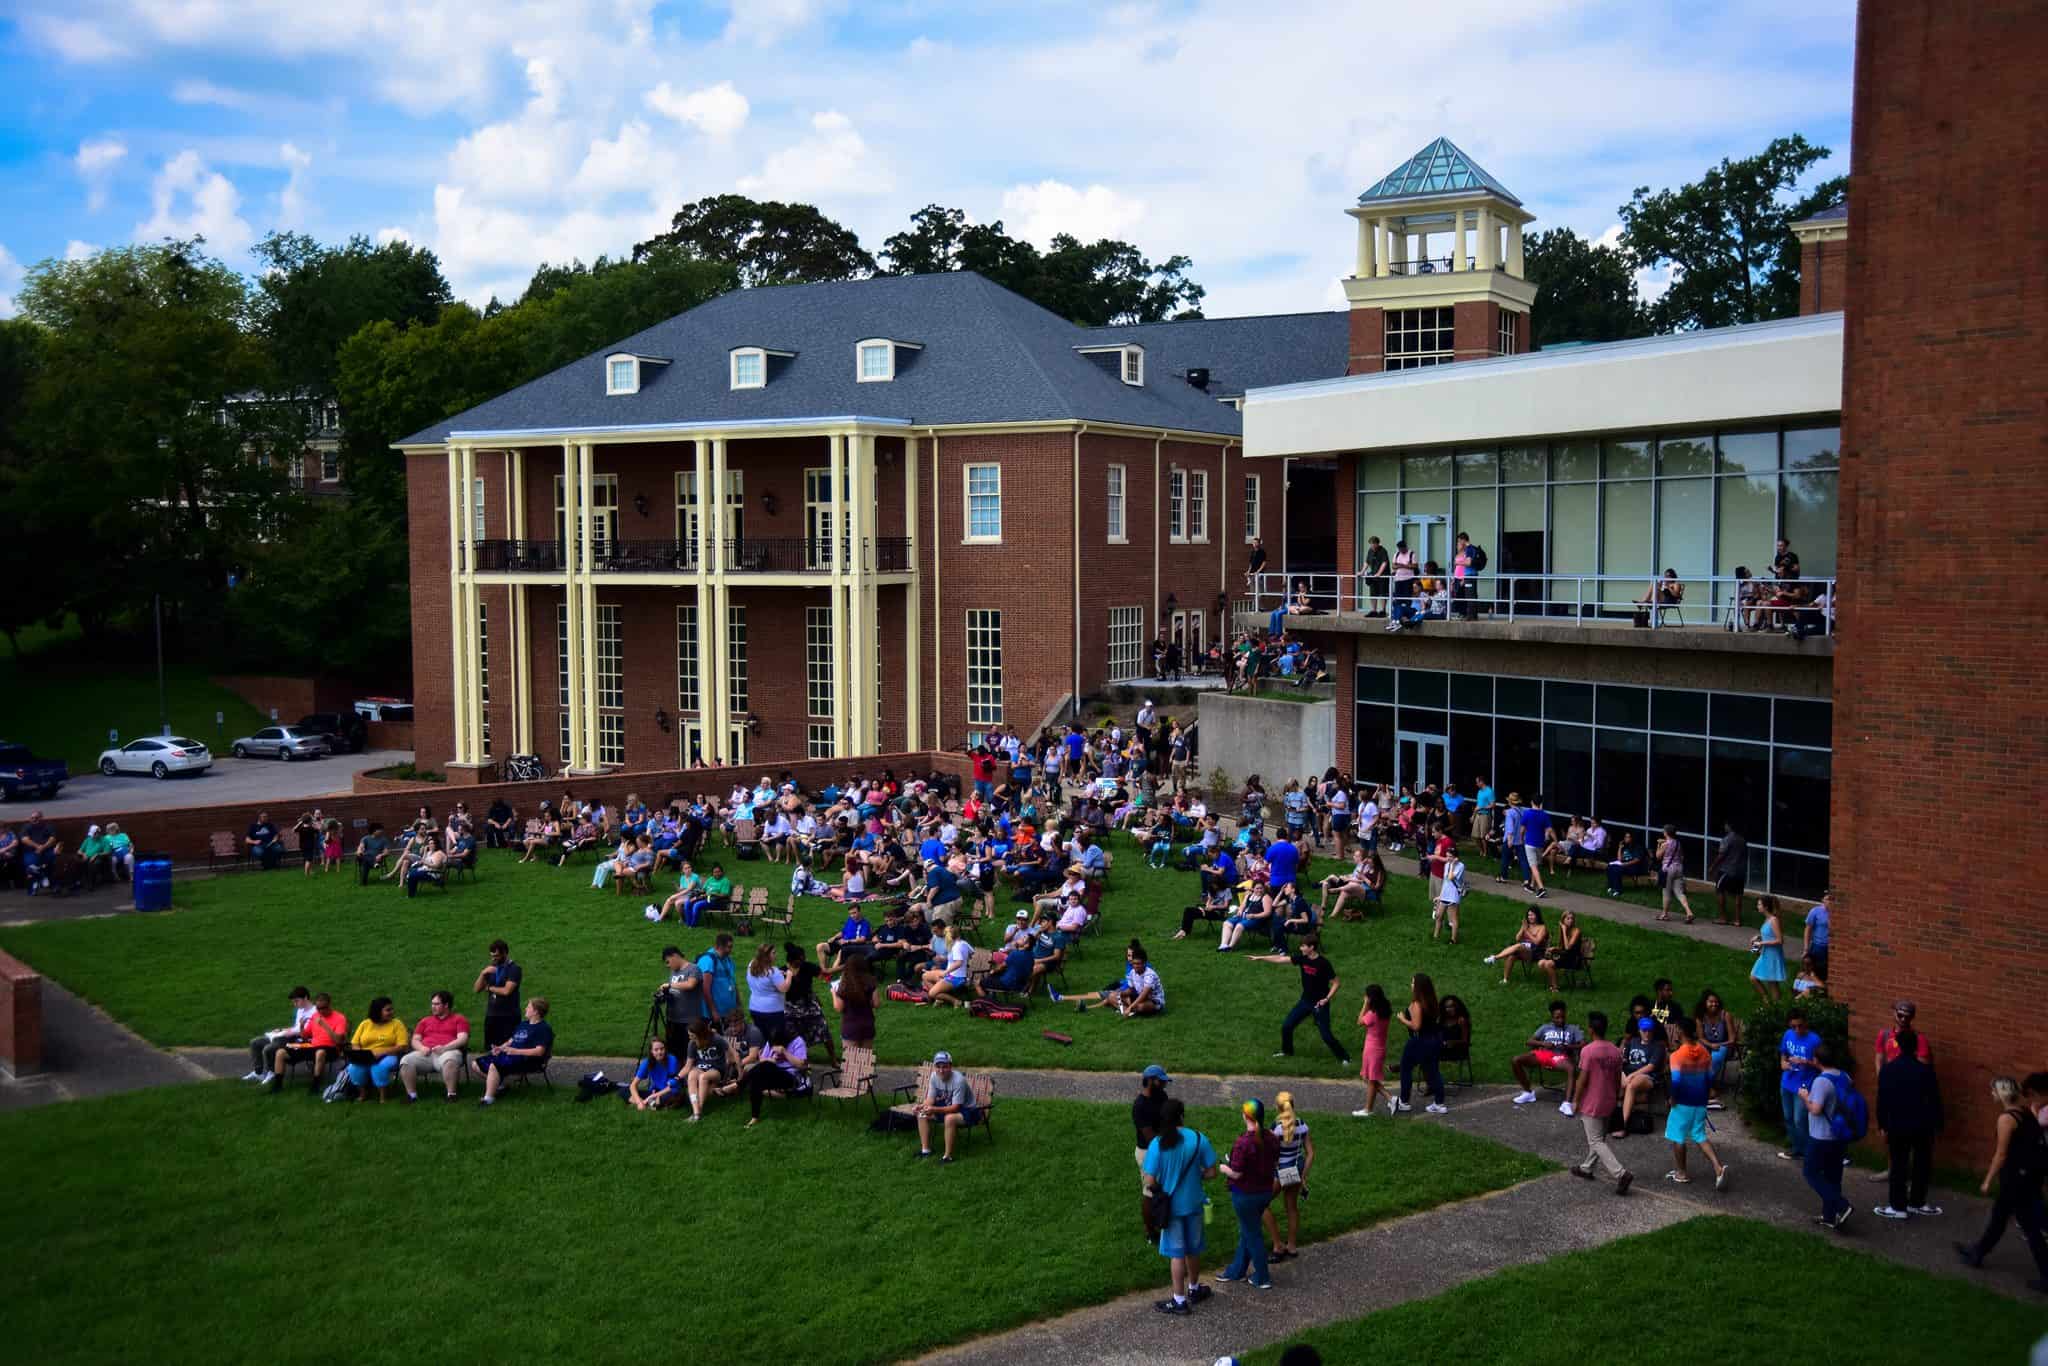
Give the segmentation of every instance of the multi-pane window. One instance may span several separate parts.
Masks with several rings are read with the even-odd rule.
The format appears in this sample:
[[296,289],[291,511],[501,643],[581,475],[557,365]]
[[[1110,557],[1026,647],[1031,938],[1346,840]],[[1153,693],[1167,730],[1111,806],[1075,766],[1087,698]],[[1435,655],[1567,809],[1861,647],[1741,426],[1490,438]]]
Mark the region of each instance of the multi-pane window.
[[565,765],[572,761],[572,742],[570,712],[572,682],[569,645],[569,612],[566,602],[557,605],[559,744],[560,758]]
[[1512,355],[1517,353],[1517,314],[1504,309],[1499,313],[1499,321],[1496,354],[1503,355]]
[[892,378],[893,347],[887,343],[864,343],[858,349],[858,380],[862,382],[886,381]]
[[1188,537],[1191,541],[1204,542],[1208,541],[1206,517],[1208,484],[1206,471],[1192,471],[1189,476],[1187,508]]
[[807,757],[815,759],[820,758],[831,758],[835,756],[834,729],[830,723],[814,723],[807,723]]
[[1002,532],[1001,497],[1001,467],[996,464],[973,464],[965,467],[966,527],[966,540],[972,542],[1000,542]]
[[[695,470],[684,470],[676,472],[676,539],[687,547],[687,553],[694,557],[700,533],[700,512]],[[725,519],[717,534],[728,541],[743,537],[744,492],[744,470],[727,470]]]
[[694,602],[677,606],[678,711],[693,712],[700,710],[700,667],[697,608]]
[[480,750],[482,757],[487,758],[491,755],[489,652],[488,605],[479,600],[478,607],[476,662],[479,690],[479,708],[478,715]]
[[1109,608],[1108,633],[1108,681],[1115,682],[1131,680],[1141,676],[1143,644],[1143,608],[1137,606]]
[[1144,354],[1142,348],[1133,346],[1124,348],[1122,359],[1122,380],[1126,385],[1141,386],[1143,382],[1143,366]]
[[472,537],[482,539],[486,534],[485,483],[481,477],[472,480],[471,503]]
[[1114,543],[1126,541],[1125,502],[1126,467],[1120,464],[1112,464],[1107,467],[1106,488],[1106,512],[1107,538]]
[[744,606],[728,604],[726,647],[726,657],[729,691],[728,710],[733,713],[745,713],[748,709],[748,675],[746,610]]
[[288,461],[288,475],[290,483],[295,487],[303,484],[305,480],[305,462],[303,450],[292,455]]
[[615,359],[609,363],[609,392],[616,394],[633,392],[637,389],[636,362],[631,359]]
[[967,721],[970,726],[999,724],[1003,721],[1001,611],[997,609],[971,609],[966,613],[967,675]]
[[623,744],[624,738],[621,611],[617,605],[600,605],[597,610],[596,627],[596,671],[598,718],[598,762],[602,764],[624,764]]
[[1454,310],[1448,306],[1386,311],[1385,316],[1385,369],[1390,371],[1449,363],[1454,357]]
[[1167,483],[1167,505],[1168,537],[1170,541],[1182,541],[1186,539],[1186,477],[1182,469],[1169,469]]
[[735,389],[762,387],[765,383],[766,355],[760,350],[742,350],[733,352],[731,359],[731,387]]
[[338,449],[329,449],[321,451],[321,472],[320,477],[322,482],[337,482],[340,478],[340,459]]
[[1244,540],[1248,543],[1259,538],[1261,510],[1260,495],[1260,476],[1248,475],[1244,477]]
[[[592,542],[601,548],[617,540],[618,508],[618,486],[616,474],[593,475],[591,493]],[[580,508],[573,520],[565,501],[564,478],[558,474],[553,479],[556,536],[566,545],[581,539]]]
[[811,606],[806,608],[806,710],[808,715],[828,717],[833,715],[835,647],[831,608]]

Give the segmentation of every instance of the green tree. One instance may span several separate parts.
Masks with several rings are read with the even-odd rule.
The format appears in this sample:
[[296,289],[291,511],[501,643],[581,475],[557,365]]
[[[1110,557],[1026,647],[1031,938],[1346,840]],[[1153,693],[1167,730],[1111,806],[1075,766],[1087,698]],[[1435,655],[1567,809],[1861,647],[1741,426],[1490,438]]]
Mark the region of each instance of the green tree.
[[267,268],[260,277],[255,302],[256,323],[266,338],[275,368],[273,389],[288,394],[322,396],[333,393],[341,344],[368,323],[384,319],[402,325],[433,320],[453,298],[433,252],[398,240],[378,247],[359,234],[340,246],[326,246],[303,234],[273,232],[259,243],[253,253]]
[[674,215],[670,231],[636,245],[632,251],[636,262],[663,245],[677,247],[697,257],[733,267],[742,286],[863,278],[875,272],[875,260],[860,244],[855,234],[810,205],[757,200],[730,193],[688,203]]
[[246,582],[228,595],[224,661],[231,667],[311,674],[343,674],[365,681],[408,678],[411,654],[408,546],[404,525],[365,500],[293,500],[287,534],[276,536],[251,549]]
[[76,545],[61,526],[44,513],[43,490],[31,439],[30,402],[43,363],[44,333],[27,319],[0,321],[0,578],[14,588],[0,597],[0,633],[7,637],[13,657],[21,659],[16,637],[21,628],[55,620],[71,593],[80,562]]
[[1773,140],[1762,153],[1748,158],[1723,160],[1695,183],[1655,192],[1641,186],[1621,209],[1623,247],[1640,266],[1669,266],[1672,284],[1647,310],[1652,329],[1659,332],[1754,322],[1796,313],[1798,302],[1798,256],[1788,226],[1802,214],[1841,197],[1842,179],[1830,180],[1801,196],[1794,193],[1798,180],[1831,152],[1796,135]]
[[1529,237],[1524,244],[1524,277],[1539,288],[1532,314],[1533,340],[1537,348],[1567,341],[1602,342],[1647,335],[1648,322],[1638,294],[1633,264],[1622,251],[1585,240],[1569,228],[1555,228]]
[[732,264],[703,259],[678,246],[664,244],[650,248],[636,260],[599,257],[592,265],[540,266],[515,308],[535,311],[530,334],[536,349],[529,361],[532,376],[541,374],[637,333],[736,287],[739,273]]

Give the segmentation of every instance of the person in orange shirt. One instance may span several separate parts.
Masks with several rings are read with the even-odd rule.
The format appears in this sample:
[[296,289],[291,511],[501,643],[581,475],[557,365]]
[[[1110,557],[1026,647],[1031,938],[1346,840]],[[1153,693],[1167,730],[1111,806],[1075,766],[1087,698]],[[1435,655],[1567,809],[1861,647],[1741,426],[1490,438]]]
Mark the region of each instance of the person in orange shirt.
[[1716,1190],[1726,1190],[1730,1173],[1707,1138],[1707,1103],[1710,1093],[1712,1061],[1710,1052],[1699,1042],[1696,1022],[1675,1014],[1671,1022],[1678,1030],[1683,1042],[1669,1057],[1671,1105],[1664,1134],[1672,1149],[1674,1167],[1665,1178],[1680,1185],[1691,1181],[1686,1168],[1686,1144],[1696,1144],[1714,1166]]
[[308,1019],[299,1038],[278,1048],[272,1066],[274,1075],[270,1089],[274,1095],[282,1090],[287,1067],[291,1061],[311,1059],[312,1089],[316,1095],[321,1089],[321,1078],[329,1061],[337,1058],[348,1037],[348,1022],[345,1015],[333,1008],[329,994],[322,991],[314,997],[314,1012]]

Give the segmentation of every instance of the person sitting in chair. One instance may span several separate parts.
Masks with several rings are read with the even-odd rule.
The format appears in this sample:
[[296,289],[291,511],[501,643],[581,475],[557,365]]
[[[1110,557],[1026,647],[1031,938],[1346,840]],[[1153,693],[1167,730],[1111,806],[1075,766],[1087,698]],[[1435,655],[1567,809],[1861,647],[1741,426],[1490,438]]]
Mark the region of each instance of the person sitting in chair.
[[1679,581],[1675,568],[1667,568],[1660,580],[1653,582],[1641,597],[1633,600],[1633,605],[1639,608],[1635,614],[1635,624],[1639,626],[1651,625],[1652,613],[1679,608],[1684,598],[1684,584]]
[[1230,888],[1226,885],[1219,885],[1203,893],[1199,904],[1184,908],[1180,930],[1172,937],[1176,940],[1182,940],[1187,938],[1195,924],[1202,922],[1222,922],[1230,915],[1232,903]]
[[758,1061],[745,1071],[741,1084],[748,1094],[750,1116],[745,1127],[752,1128],[760,1122],[762,1101],[767,1096],[801,1095],[810,1089],[807,1046],[802,1036],[791,1029],[786,1021],[777,1025],[771,1033]]
[[313,999],[313,1012],[305,1021],[297,1037],[284,1042],[275,1052],[270,1085],[273,1093],[281,1091],[289,1064],[294,1061],[311,1061],[312,1090],[317,1094],[321,1089],[321,1077],[330,1059],[338,1059],[348,1036],[348,1022],[344,1014],[333,1009],[329,994],[321,991]]
[[463,1059],[469,1037],[469,1023],[464,1016],[454,1013],[452,992],[438,989],[431,997],[429,1015],[420,1019],[412,1035],[412,1050],[400,1059],[399,1074],[409,1103],[418,1101],[418,1082],[422,1073],[439,1072],[444,1082],[446,1099],[451,1102],[456,1100]]
[[493,1105],[505,1078],[514,1075],[526,1075],[542,1071],[552,1052],[554,1040],[553,1029],[544,1021],[550,1007],[546,998],[536,996],[527,1001],[524,1020],[506,1041],[495,1050],[474,1060],[475,1069],[485,1078],[485,1093],[478,1105],[485,1107]]
[[934,1055],[933,1066],[925,1091],[915,1107],[920,1143],[918,1159],[931,1156],[930,1137],[931,1125],[935,1120],[942,1126],[943,1138],[942,1163],[952,1163],[957,1130],[978,1123],[979,1115],[974,1105],[971,1084],[954,1068],[950,1053],[941,1050]]
[[1529,1050],[1512,1060],[1511,1069],[1520,1090],[1512,1102],[1518,1105],[1533,1103],[1536,1099],[1535,1085],[1530,1081],[1530,1069],[1559,1069],[1565,1073],[1564,1100],[1558,1109],[1568,1117],[1574,1114],[1571,1098],[1575,1090],[1578,1052],[1586,1040],[1580,1028],[1567,1022],[1567,1005],[1559,998],[1549,1004],[1549,1022],[1537,1029],[1529,1040]]
[[1608,887],[1605,894],[1611,898],[1620,898],[1625,878],[1647,875],[1651,867],[1649,857],[1633,831],[1624,831],[1613,858],[1606,865]]

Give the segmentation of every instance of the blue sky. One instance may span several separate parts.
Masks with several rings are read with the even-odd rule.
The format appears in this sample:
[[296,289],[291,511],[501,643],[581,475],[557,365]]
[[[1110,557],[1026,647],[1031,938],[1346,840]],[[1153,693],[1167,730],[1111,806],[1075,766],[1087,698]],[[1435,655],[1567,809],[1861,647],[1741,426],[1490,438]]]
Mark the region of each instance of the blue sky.
[[1343,208],[1367,185],[1441,133],[1521,195],[1540,221],[1600,238],[1636,185],[1668,186],[1794,130],[1836,150],[1820,173],[1847,169],[1853,0],[1679,4],[1480,0],[1423,9],[1358,1],[1122,3],[757,0],[712,5],[620,0],[12,0],[0,22],[0,176],[0,315],[30,263],[102,246],[202,231],[225,260],[246,268],[248,244],[279,227],[330,238],[400,235],[436,250],[459,296],[515,295],[537,263],[626,251],[692,198],[729,191],[815,202],[876,248],[918,208],[936,200],[1043,243],[1055,232],[1126,237],[1154,256],[1189,254],[1212,316],[1339,306],[1353,239]]

